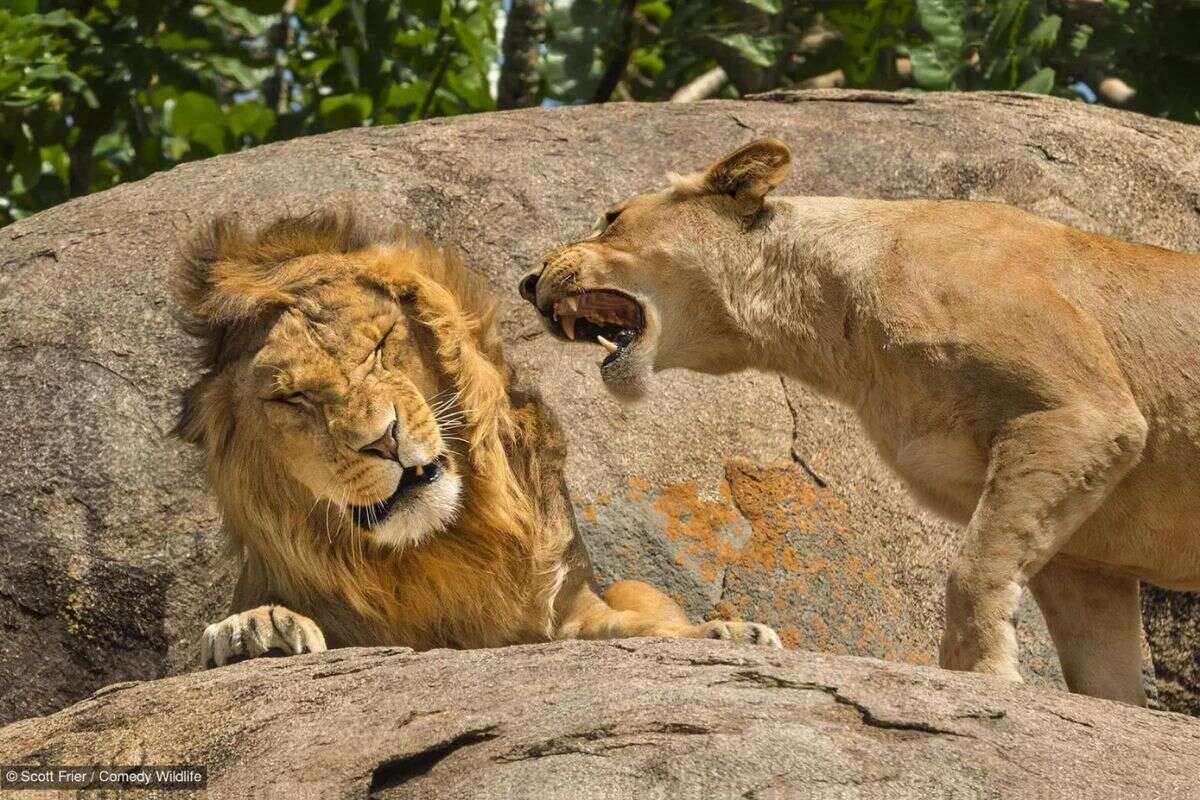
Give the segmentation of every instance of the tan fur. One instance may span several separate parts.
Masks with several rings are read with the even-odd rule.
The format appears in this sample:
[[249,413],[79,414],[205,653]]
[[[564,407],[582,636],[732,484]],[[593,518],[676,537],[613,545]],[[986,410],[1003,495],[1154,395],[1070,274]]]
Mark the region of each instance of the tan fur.
[[[186,394],[177,433],[203,450],[232,551],[243,564],[230,618],[210,626],[203,637],[204,661],[213,665],[270,651],[299,652],[351,645],[405,645],[417,648],[494,646],[566,636],[712,635],[711,627],[690,625],[676,606],[645,584],[622,584],[622,609],[615,610],[596,596],[562,481],[564,446],[556,423],[535,396],[516,387],[502,355],[493,299],[453,254],[394,231],[371,232],[346,212],[285,218],[252,233],[229,217],[218,219],[197,236],[186,253],[177,288],[186,329],[199,339],[202,374]],[[368,506],[393,495],[404,467],[429,463],[445,458],[445,477],[400,501],[393,515],[370,530],[357,527],[348,506]],[[745,623],[741,639],[769,638],[759,627]]]
[[757,141],[661,192],[636,197],[615,206],[601,235],[554,250],[522,283],[523,293],[544,312],[566,296],[590,289],[622,290],[643,305],[646,331],[620,362],[601,371],[608,386],[623,397],[645,394],[654,370],[678,367],[719,374],[753,367],[788,375],[854,409],[882,457],[926,506],[964,525],[967,533],[948,580],[941,664],[1018,678],[1013,616],[1021,589],[1030,584],[1052,631],[1069,684],[1074,690],[1135,703],[1144,702],[1138,666],[1138,579],[1181,590],[1200,587],[1200,257],[1090,234],[1000,204],[948,201],[885,201],[830,197],[765,198],[787,173],[788,149],[781,142]]

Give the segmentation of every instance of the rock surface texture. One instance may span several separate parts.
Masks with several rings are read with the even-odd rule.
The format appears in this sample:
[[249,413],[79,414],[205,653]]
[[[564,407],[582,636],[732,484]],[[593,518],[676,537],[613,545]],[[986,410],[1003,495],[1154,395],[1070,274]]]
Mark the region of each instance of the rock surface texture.
[[207,765],[209,797],[370,798],[437,800],[456,798],[657,798],[687,800],[798,798],[1076,798],[1080,800],[1196,798],[1195,768],[1200,761],[1200,720],[957,673],[861,658],[751,648],[706,641],[629,640],[609,643],[573,642],[495,650],[411,652],[405,649],[352,649],[296,658],[259,660],[213,671],[114,687],[52,716],[18,722],[0,730],[0,764],[130,763]]
[[[599,210],[627,194],[662,186],[666,171],[688,171],[757,136],[779,136],[793,147],[797,163],[783,193],[1000,200],[1091,230],[1170,247],[1200,250],[1200,129],[1046,98],[1006,94],[904,96],[829,90],[692,104],[624,104],[475,116],[306,138],[189,165],[67,204],[0,230],[0,680],[0,721],[54,711],[113,681],[154,678],[190,669],[202,625],[224,613],[232,578],[219,559],[218,519],[191,450],[167,436],[187,374],[188,345],[172,321],[168,279],[178,241],[210,214],[235,211],[254,224],[281,212],[343,201],[461,247],[505,301],[503,323],[512,362],[542,389],[566,425],[571,448],[568,481],[600,577],[638,577],[666,587],[695,615],[737,615],[772,623],[791,647],[932,664],[940,625],[943,575],[958,533],[920,511],[880,463],[848,414],[775,377],[751,374],[722,378],[664,374],[653,402],[624,408],[604,393],[595,364],[601,354],[554,343],[515,295],[516,279],[542,250],[585,234]],[[1154,649],[1175,708],[1196,707],[1195,639],[1186,644],[1176,611],[1195,600],[1158,593],[1146,598]],[[1026,673],[1034,681],[1058,684],[1057,665],[1040,620],[1027,604],[1021,628]]]

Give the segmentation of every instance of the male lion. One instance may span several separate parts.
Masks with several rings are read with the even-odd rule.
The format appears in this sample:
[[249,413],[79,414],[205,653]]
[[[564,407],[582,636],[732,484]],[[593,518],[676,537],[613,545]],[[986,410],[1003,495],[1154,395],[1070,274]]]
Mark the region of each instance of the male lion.
[[712,374],[755,368],[789,375],[855,409],[874,445],[922,503],[966,527],[965,541],[949,572],[940,662],[947,668],[985,672],[1019,680],[1013,616],[1022,586],[1029,585],[1047,620],[1069,687],[1077,692],[1142,704],[1138,580],[1176,589],[1200,589],[1200,257],[1089,234],[1004,205],[983,202],[866,200],[822,197],[765,198],[790,170],[790,152],[781,141],[761,140],[743,147],[697,174],[674,179],[670,188],[611,206],[597,235],[550,252],[519,286],[558,336],[600,342],[609,352],[600,369],[606,384],[620,396],[644,394],[651,370],[680,367]]
[[556,423],[536,397],[515,387],[502,355],[493,300],[454,255],[396,234],[373,236],[347,212],[283,218],[252,234],[230,217],[215,220],[190,244],[177,286],[186,330],[200,339],[202,374],[185,395],[177,433],[203,450],[230,544],[243,563],[230,617],[209,626],[202,637],[203,661],[210,666],[276,651],[294,654],[350,645],[481,647],[573,637],[592,638],[658,635],[724,638],[780,646],[775,632],[763,625],[740,622],[690,623],[675,602],[646,584],[624,580],[611,587],[602,601],[594,592],[588,558],[576,530],[562,476],[564,444]]

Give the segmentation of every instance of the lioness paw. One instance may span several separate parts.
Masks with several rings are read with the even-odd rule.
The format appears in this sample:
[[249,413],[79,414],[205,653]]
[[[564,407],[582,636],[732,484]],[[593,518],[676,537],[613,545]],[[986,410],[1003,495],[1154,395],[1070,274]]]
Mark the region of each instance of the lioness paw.
[[740,621],[715,620],[699,626],[701,636],[705,638],[729,640],[734,642],[749,643],[782,649],[783,645],[777,633],[769,626],[759,623]]
[[322,632],[313,620],[278,605],[265,605],[251,610],[232,615],[221,621],[208,626],[202,635],[201,660],[204,668],[217,667],[245,659],[258,657],[276,651],[289,655],[326,651],[326,645]]

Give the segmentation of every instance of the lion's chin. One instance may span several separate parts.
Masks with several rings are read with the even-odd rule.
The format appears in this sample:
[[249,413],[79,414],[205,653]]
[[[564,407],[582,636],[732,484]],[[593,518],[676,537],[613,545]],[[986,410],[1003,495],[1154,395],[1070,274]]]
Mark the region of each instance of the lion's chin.
[[619,354],[618,358],[604,361],[600,367],[600,374],[606,388],[614,397],[623,402],[636,402],[642,400],[648,395],[651,381],[651,370],[645,355],[645,346],[639,342]]
[[455,520],[461,505],[462,479],[457,475],[447,473],[434,483],[422,488],[393,509],[387,518],[361,534],[385,545],[398,548],[404,548],[417,546],[446,529]]

